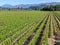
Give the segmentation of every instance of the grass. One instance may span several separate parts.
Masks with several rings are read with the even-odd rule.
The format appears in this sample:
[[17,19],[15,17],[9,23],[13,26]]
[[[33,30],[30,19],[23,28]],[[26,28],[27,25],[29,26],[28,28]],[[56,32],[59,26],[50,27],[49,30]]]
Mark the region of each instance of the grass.
[[[37,31],[34,33],[34,35],[28,45],[35,45],[41,31],[42,31],[42,28],[45,26],[45,29],[44,29],[46,33],[44,34],[43,39],[42,39],[44,44],[43,45],[48,45],[48,39],[49,37],[48,36],[49,36],[50,27],[49,27],[51,24],[50,24],[50,19],[52,18],[53,19],[53,24],[52,24],[54,28],[54,33],[57,33],[57,27],[56,26],[57,25],[55,21],[57,21],[58,22],[58,26],[60,27],[60,14],[58,10],[57,12],[54,12],[55,20],[54,20],[54,18],[51,17],[51,18],[48,18],[46,25],[45,25],[45,22],[49,14],[50,15],[50,12],[49,11],[34,11],[32,10],[32,11],[21,10],[21,11],[18,10],[16,11],[16,10],[15,11],[10,10],[9,12],[8,10],[3,10],[3,11],[0,11],[0,45],[9,45],[12,44],[18,38],[20,39],[18,41],[16,41],[15,45],[23,45],[24,42],[25,42],[27,39],[35,30],[38,27],[38,25],[40,25],[40,27],[37,29]],[[22,34],[24,34],[21,38],[19,38]],[[44,17],[46,18],[44,19]],[[53,15],[53,14],[51,13]],[[46,16],[46,17],[45,16]],[[55,22],[55,23],[54,22]],[[32,27],[32,28],[31,27]],[[30,29],[31,28],[31,29]],[[27,32],[28,31],[28,32]],[[25,32],[26,32],[26,33]],[[25,33],[25,34],[24,33]]]
[[[0,44],[3,44],[4,45],[6,43],[10,42],[9,45],[12,41],[15,40],[20,34],[24,33],[26,31],[26,27],[28,29],[29,25],[31,25],[32,24],[32,22],[38,21],[37,20],[41,20],[43,16],[48,14],[48,12],[43,12],[43,11],[24,11],[22,10],[22,11],[7,11],[6,9],[5,11],[0,11]],[[23,32],[22,29],[25,28]],[[12,35],[15,35],[15,36],[12,36]],[[7,38],[10,38],[10,39]],[[7,40],[7,41],[4,41]],[[27,25],[28,25],[28,26]],[[20,33],[19,33],[20,32]],[[11,37],[12,37],[12,38]],[[9,40],[9,41],[8,41]],[[10,41],[11,41],[11,42]]]

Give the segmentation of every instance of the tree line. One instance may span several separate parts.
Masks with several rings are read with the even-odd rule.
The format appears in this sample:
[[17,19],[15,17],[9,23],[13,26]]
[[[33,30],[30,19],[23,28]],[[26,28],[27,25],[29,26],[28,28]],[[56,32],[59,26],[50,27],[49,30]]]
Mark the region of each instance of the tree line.
[[31,6],[28,8],[22,8],[24,7],[18,8],[20,7],[16,8],[0,8],[0,10],[35,10],[46,11],[54,11],[52,10],[56,11],[60,11],[60,5],[47,5],[49,6],[45,6],[41,8],[42,7],[36,6]]

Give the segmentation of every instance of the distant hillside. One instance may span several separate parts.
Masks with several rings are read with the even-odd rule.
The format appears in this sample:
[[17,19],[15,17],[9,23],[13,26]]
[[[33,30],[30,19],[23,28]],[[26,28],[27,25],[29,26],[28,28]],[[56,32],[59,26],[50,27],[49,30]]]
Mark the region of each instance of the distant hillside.
[[51,5],[55,6],[56,9],[57,7],[60,8],[60,2],[51,2],[53,3],[48,3],[36,4],[23,4],[12,6],[14,5],[7,4],[0,6],[0,8],[11,8],[9,9],[13,8],[17,8],[20,9],[18,8],[28,9],[32,9],[36,10],[39,9],[37,10],[42,9],[46,7],[49,7]]
[[55,10],[56,11],[60,11],[60,2],[53,2],[51,3],[45,3],[34,6],[30,6],[29,9],[38,10],[49,11]]
[[4,8],[12,8],[13,6],[9,4],[5,4],[0,7]]

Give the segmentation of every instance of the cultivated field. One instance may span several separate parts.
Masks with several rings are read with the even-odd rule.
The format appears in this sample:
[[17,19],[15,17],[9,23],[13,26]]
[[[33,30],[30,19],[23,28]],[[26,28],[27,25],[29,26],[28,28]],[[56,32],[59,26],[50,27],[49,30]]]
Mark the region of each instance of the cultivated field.
[[52,12],[46,11],[10,11],[4,10],[6,11],[0,11],[0,45],[60,45],[60,12],[58,11],[55,12],[51,11]]

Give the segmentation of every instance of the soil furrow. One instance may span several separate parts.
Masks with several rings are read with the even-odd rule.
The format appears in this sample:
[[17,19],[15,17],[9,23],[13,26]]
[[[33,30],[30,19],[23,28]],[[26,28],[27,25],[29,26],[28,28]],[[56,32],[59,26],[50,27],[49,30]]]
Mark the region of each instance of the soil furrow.
[[52,11],[50,15],[51,17],[50,28],[50,37],[48,39],[49,43],[47,44],[52,45],[54,45],[54,34],[53,23],[53,18],[52,20],[53,16],[52,18],[53,14]]
[[[32,25],[29,29],[22,34],[15,40],[9,45],[13,45],[23,37],[27,32],[33,28],[33,27]],[[34,25],[35,25],[35,24],[34,23]]]
[[24,45],[28,45],[30,41],[31,41],[34,36],[36,32],[39,28],[41,24],[44,20],[46,17],[46,15],[44,18],[36,28],[34,31],[27,39],[23,44]]
[[55,44],[53,45],[60,45],[60,31],[58,23],[59,22],[55,19],[57,18],[54,14],[54,18],[56,22],[57,30],[57,35],[55,35]]
[[42,40],[43,34],[44,36],[45,29],[49,16],[48,17],[46,21],[44,26],[43,27],[42,31],[41,31],[39,36],[37,40],[35,45],[40,45]]

